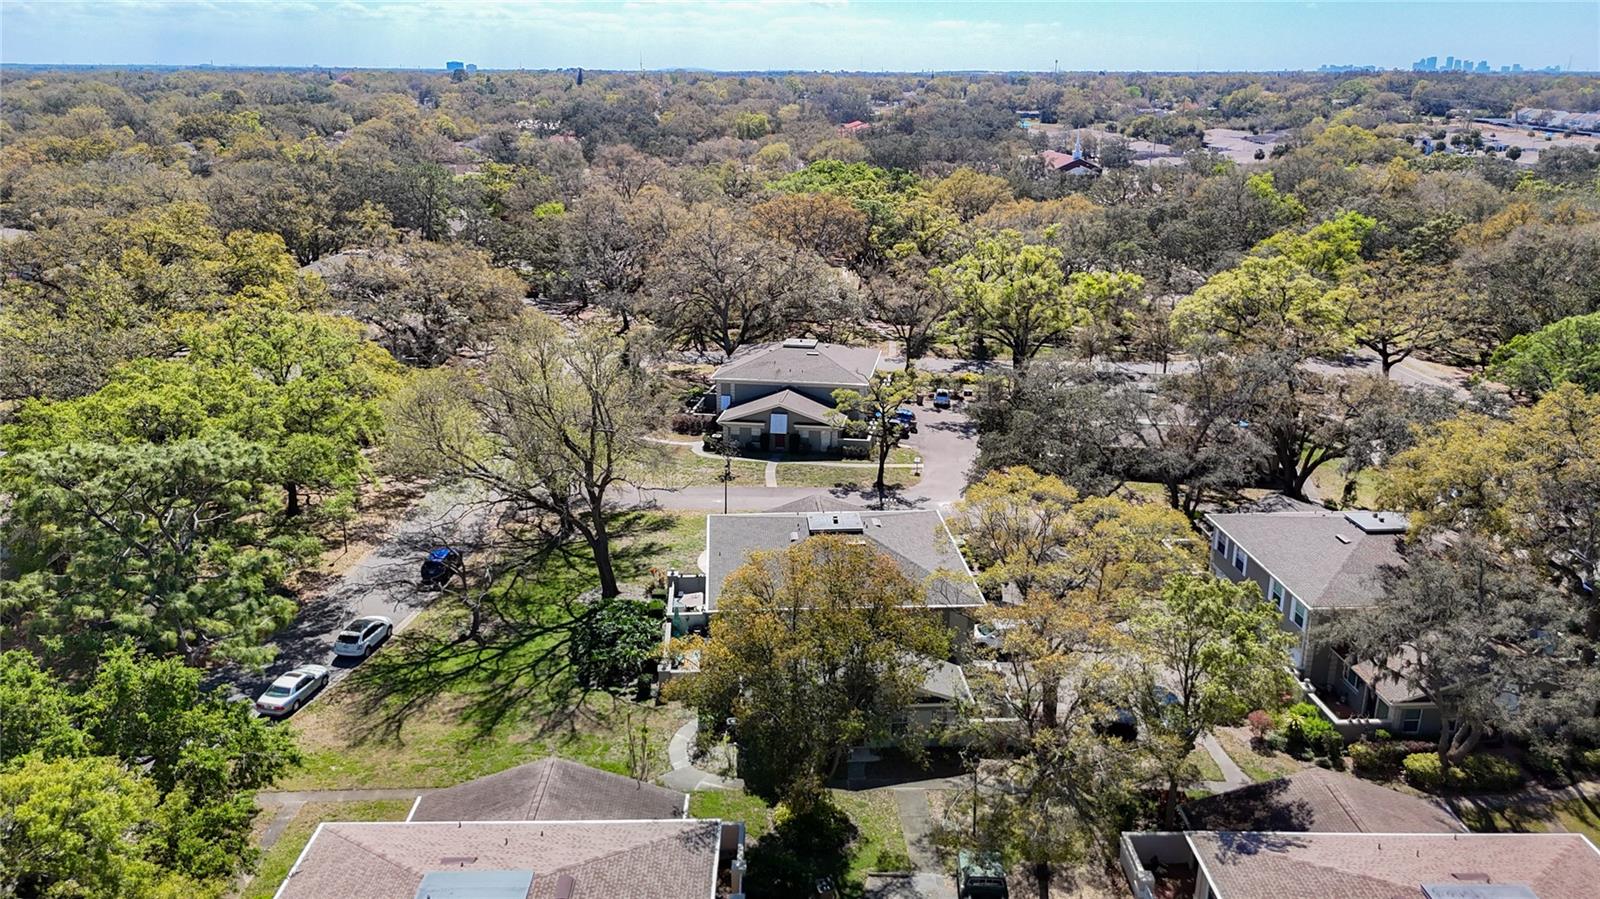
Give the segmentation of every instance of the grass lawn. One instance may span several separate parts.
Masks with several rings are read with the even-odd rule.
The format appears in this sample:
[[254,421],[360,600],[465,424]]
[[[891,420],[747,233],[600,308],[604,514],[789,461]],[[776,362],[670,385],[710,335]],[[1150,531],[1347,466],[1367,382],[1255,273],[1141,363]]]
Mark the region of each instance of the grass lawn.
[[[1342,461],[1322,465],[1313,473],[1311,478],[1317,494],[1325,498],[1337,501],[1341,500],[1348,479],[1345,473]],[[1355,503],[1357,507],[1367,509],[1376,508],[1377,498],[1377,472],[1372,469],[1364,469],[1356,475]]]
[[[643,485],[676,489],[696,485],[721,485],[720,477],[724,471],[724,462],[719,458],[707,458],[694,453],[689,447],[661,445],[660,450],[650,464],[634,475]],[[731,469],[735,479],[729,482],[731,486],[761,486],[764,482],[764,461],[733,459]]]
[[[776,481],[780,487],[841,487],[857,489],[870,489],[875,483],[877,467],[806,464],[789,464],[779,463]],[[885,473],[885,484],[890,487],[915,485],[921,479],[908,468],[886,468]]]
[[1198,747],[1191,752],[1186,761],[1195,766],[1198,771],[1198,778],[1202,781],[1222,781],[1224,776],[1219,765],[1203,747]]
[[651,768],[656,776],[670,769],[665,746],[672,735],[692,714],[676,706],[656,707],[603,697],[573,720],[555,723],[531,710],[529,716],[485,729],[470,711],[472,704],[468,697],[447,693],[415,710],[395,732],[371,731],[363,725],[362,706],[350,690],[336,689],[295,717],[293,725],[305,758],[303,766],[277,783],[282,790],[434,787],[453,785],[553,754],[618,774],[629,773],[629,756],[624,735],[629,731],[628,710],[634,710],[633,728],[647,723],[652,743]]
[[1217,738],[1224,750],[1251,780],[1257,782],[1273,779],[1295,773],[1306,768],[1307,764],[1282,753],[1260,754],[1251,749],[1247,742],[1227,731],[1218,731]]
[[[290,721],[306,761],[278,785],[285,790],[448,786],[552,754],[618,773],[629,773],[632,756],[626,734],[648,728],[648,767],[657,774],[668,770],[666,743],[691,713],[678,707],[640,704],[597,691],[577,699],[571,685],[563,625],[572,615],[569,601],[596,583],[591,556],[584,547],[570,547],[550,556],[503,593],[500,602],[523,610],[516,622],[529,633],[502,638],[491,630],[486,644],[451,641],[463,629],[467,614],[459,603],[438,603],[419,616],[409,630]],[[611,524],[618,535],[613,554],[621,581],[636,584],[646,579],[650,568],[691,567],[703,544],[703,516],[640,511],[617,516]]]
[[1523,804],[1502,808],[1491,808],[1463,802],[1457,810],[1464,823],[1473,831],[1494,833],[1513,832],[1550,832],[1555,824],[1560,826],[1556,830],[1583,834],[1600,845],[1600,809],[1578,799],[1565,799],[1546,804]]
[[714,818],[726,821],[742,821],[746,824],[747,840],[753,843],[772,830],[774,819],[774,810],[766,802],[741,790],[701,790],[690,794],[689,812],[692,817],[709,819]]
[[907,852],[907,846],[892,793],[887,790],[874,790],[855,792],[834,790],[831,799],[839,808],[847,813],[860,832],[851,849],[849,876],[852,883],[861,883],[867,871],[881,870],[880,857],[887,855],[886,861],[892,861],[896,867],[903,865]]
[[[858,830],[858,835],[849,848],[848,879],[859,888],[867,872],[881,870],[880,858],[896,867],[904,866],[907,846],[892,793],[887,790],[853,791],[829,790],[829,801],[846,814]],[[772,831],[776,817],[775,810],[759,798],[740,791],[714,790],[694,792],[690,799],[690,814],[695,817],[745,821],[749,843],[754,844]]]
[[[255,875],[243,888],[239,895],[243,899],[270,899],[288,874],[319,823],[326,821],[403,821],[414,803],[410,799],[386,800],[335,802],[315,802],[304,805],[290,822],[276,843],[260,857]],[[263,812],[263,818],[269,817],[269,812]]]

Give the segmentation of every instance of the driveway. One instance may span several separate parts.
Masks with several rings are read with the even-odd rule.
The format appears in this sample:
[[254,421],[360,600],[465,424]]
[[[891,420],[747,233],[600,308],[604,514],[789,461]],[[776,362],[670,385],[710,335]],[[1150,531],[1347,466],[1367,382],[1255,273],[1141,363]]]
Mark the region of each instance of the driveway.
[[439,545],[471,546],[481,539],[488,510],[469,501],[475,494],[467,487],[446,487],[427,493],[395,527],[386,541],[371,550],[319,596],[304,603],[294,621],[273,639],[279,655],[263,672],[234,665],[220,670],[208,678],[208,686],[224,686],[233,694],[255,698],[278,675],[301,664],[323,664],[331,667],[330,683],[343,678],[359,662],[335,658],[331,650],[336,634],[352,619],[367,615],[384,615],[394,620],[397,629],[439,594],[417,589],[418,568],[426,550]]

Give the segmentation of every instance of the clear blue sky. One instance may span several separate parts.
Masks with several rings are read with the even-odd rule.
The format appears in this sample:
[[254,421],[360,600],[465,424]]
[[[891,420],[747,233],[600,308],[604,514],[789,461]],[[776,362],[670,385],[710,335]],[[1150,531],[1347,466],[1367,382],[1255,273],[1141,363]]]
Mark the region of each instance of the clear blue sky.
[[499,2],[495,0],[0,0],[0,63],[300,65],[439,68],[447,58],[470,61],[487,68],[659,68],[865,70],[981,69],[1064,70],[1192,70],[1313,68],[1325,62],[1403,67],[1418,57],[1451,55],[1503,64],[1600,70],[1600,2],[1256,2],[998,3],[817,0],[810,2]]

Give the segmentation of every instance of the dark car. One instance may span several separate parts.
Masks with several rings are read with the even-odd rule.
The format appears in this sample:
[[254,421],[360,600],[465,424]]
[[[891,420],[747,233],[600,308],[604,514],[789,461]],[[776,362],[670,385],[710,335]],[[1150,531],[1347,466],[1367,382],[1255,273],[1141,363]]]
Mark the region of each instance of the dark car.
[[1009,895],[1005,869],[998,855],[991,853],[971,853],[963,851],[958,854],[957,883],[959,899],[1008,899]]
[[897,411],[895,417],[895,421],[899,424],[909,433],[917,433],[918,429],[915,411],[909,407],[901,406]]
[[462,570],[462,556],[456,549],[445,547],[432,549],[421,567],[421,584],[426,589],[442,589],[452,577],[459,575]]

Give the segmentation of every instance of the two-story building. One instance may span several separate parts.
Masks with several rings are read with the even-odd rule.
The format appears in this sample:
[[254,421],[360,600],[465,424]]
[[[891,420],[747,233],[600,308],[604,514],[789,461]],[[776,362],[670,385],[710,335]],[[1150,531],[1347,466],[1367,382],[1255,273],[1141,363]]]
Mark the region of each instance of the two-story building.
[[[941,513],[931,509],[887,510],[822,510],[825,504],[810,500],[768,512],[708,515],[706,525],[706,550],[699,563],[704,574],[671,573],[668,580],[667,615],[663,636],[669,659],[661,674],[668,679],[697,672],[697,658],[672,658],[672,639],[693,633],[708,634],[723,625],[719,602],[730,574],[752,561],[753,554],[782,550],[817,535],[839,536],[868,545],[924,590],[920,601],[913,608],[935,618],[950,629],[957,645],[971,638],[974,611],[986,602]],[[953,716],[974,698],[960,666],[945,660],[925,659],[924,682],[918,699],[908,711],[910,726],[931,731],[954,720]]]
[[746,449],[759,451],[824,453],[840,448],[843,418],[835,409],[834,390],[865,391],[882,358],[879,350],[819,342],[814,339],[792,339],[741,350],[712,374],[717,421],[724,434]]
[[1437,707],[1425,694],[1389,667],[1349,661],[1317,636],[1337,616],[1354,613],[1376,602],[1382,595],[1381,573],[1385,568],[1405,565],[1400,545],[1408,524],[1403,516],[1385,512],[1313,510],[1272,512],[1214,513],[1207,516],[1210,531],[1212,572],[1235,581],[1252,580],[1281,614],[1280,627],[1300,638],[1290,657],[1312,700],[1323,707],[1346,737],[1380,727],[1405,736],[1437,733],[1441,724]]

